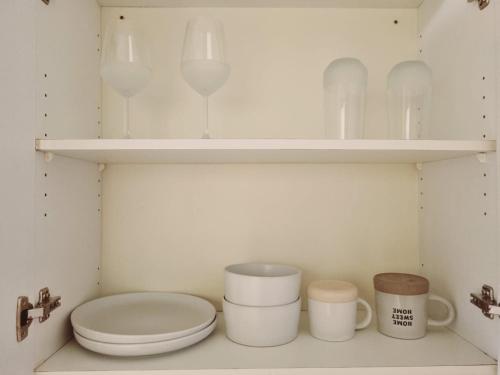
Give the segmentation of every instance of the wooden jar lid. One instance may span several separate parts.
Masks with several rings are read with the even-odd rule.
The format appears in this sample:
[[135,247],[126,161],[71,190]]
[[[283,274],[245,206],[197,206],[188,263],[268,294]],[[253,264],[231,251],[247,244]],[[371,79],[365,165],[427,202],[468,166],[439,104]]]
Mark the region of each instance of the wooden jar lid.
[[309,298],[313,300],[330,303],[339,303],[355,301],[358,296],[358,288],[353,284],[345,281],[331,280],[317,280],[319,281],[314,281],[309,284],[307,292]]
[[425,278],[417,275],[401,273],[382,273],[374,276],[374,284],[375,290],[389,294],[404,295],[417,295],[429,293],[429,281]]

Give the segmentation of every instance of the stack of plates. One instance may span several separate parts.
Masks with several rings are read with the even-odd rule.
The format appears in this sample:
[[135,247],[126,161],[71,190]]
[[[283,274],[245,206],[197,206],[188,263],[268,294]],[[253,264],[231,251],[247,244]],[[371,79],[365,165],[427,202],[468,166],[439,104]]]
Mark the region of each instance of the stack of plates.
[[137,293],[121,294],[97,299],[84,304],[76,308],[71,315],[71,322],[73,326],[75,337],[78,343],[89,350],[103,354],[119,356],[138,356],[165,353],[190,346],[206,338],[214,329],[216,325],[216,312],[214,307],[207,301],[194,296],[174,293]]

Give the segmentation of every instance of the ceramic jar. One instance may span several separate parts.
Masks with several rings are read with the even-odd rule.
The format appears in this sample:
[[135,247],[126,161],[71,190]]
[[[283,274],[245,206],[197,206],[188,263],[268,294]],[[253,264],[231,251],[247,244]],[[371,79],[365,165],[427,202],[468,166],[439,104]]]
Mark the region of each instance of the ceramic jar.
[[[310,332],[316,338],[327,341],[345,341],[351,339],[354,335],[356,329],[362,329],[367,327],[370,323],[372,319],[372,310],[369,304],[364,300],[358,297],[358,288],[353,284],[345,281],[329,280],[321,280],[310,283],[307,290],[308,296]],[[357,323],[357,304],[363,305],[367,313],[365,318],[359,323]]]
[[[398,273],[383,273],[375,276],[374,281],[378,328],[381,333],[393,337],[403,339],[417,339],[425,336],[428,324],[430,326],[445,326],[450,324],[455,318],[455,312],[452,304],[443,298],[433,294],[429,294],[429,283],[427,279],[417,275]],[[442,320],[436,320],[428,319],[427,314],[427,304],[428,300],[438,301],[446,306],[448,313],[446,318]]]

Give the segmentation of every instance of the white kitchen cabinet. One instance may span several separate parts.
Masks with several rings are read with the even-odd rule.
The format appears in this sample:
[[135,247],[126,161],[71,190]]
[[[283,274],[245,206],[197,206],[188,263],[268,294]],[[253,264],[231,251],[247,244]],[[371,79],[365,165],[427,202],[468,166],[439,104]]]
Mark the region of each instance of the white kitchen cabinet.
[[[483,10],[467,0],[308,0],[63,0],[7,0],[0,3],[1,47],[0,67],[3,138],[1,142],[2,194],[1,245],[0,374],[182,374],[401,374],[497,374],[499,318],[487,319],[468,299],[486,283],[500,292],[497,141],[500,101],[500,6],[493,0]],[[304,270],[303,286],[315,278],[347,279],[358,285],[362,295],[373,304],[372,276],[378,272],[399,271],[423,274],[430,279],[431,290],[454,302],[458,319],[447,329],[432,329],[423,340],[399,341],[378,334],[374,325],[346,343],[325,343],[309,336],[305,317],[298,340],[282,347],[261,349],[240,346],[225,339],[222,313],[217,331],[203,343],[179,352],[149,358],[129,359],[105,357],[84,350],[72,340],[68,314],[78,305],[99,295],[142,290],[182,291],[207,298],[220,309],[224,265],[247,261],[283,262],[298,266]],[[185,21],[198,13],[219,17],[225,25],[232,74],[226,85],[210,99],[210,119],[216,140],[202,140],[202,101],[182,80],[179,67]],[[119,139],[124,101],[100,80],[99,66],[102,38],[107,22],[121,15],[134,21],[152,50],[153,77],[147,88],[131,101],[132,140]],[[433,70],[434,91],[430,140],[400,141],[386,139],[385,78],[394,64],[409,59],[423,59]],[[323,139],[321,73],[332,59],[347,56],[359,57],[368,68],[366,139],[354,142]],[[26,295],[34,303],[39,289],[46,286],[63,301],[46,322],[32,324],[27,339],[16,342],[15,311],[17,296]]]

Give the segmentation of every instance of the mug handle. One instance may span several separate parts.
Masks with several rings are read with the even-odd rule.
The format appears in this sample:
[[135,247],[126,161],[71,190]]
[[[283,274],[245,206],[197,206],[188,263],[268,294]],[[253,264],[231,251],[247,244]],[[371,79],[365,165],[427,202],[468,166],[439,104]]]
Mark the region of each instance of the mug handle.
[[450,324],[455,318],[455,312],[454,308],[450,302],[443,298],[434,294],[429,294],[428,298],[429,300],[433,300],[439,302],[443,304],[447,307],[448,315],[444,320],[438,320],[428,319],[428,325],[431,326],[446,326]]
[[356,325],[356,329],[363,329],[365,328],[371,323],[372,319],[372,309],[371,307],[364,299],[358,298],[356,302],[364,306],[366,310],[366,317],[360,322]]

